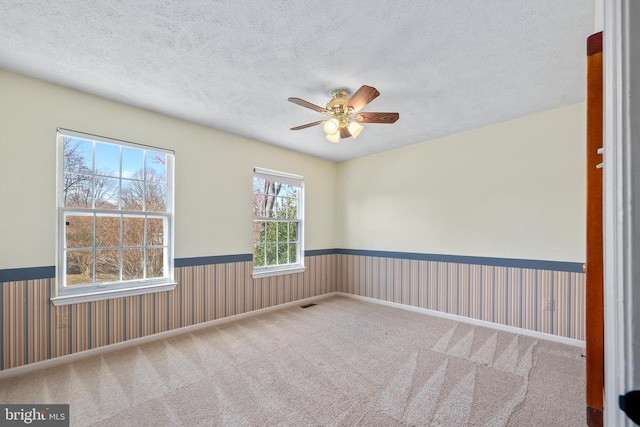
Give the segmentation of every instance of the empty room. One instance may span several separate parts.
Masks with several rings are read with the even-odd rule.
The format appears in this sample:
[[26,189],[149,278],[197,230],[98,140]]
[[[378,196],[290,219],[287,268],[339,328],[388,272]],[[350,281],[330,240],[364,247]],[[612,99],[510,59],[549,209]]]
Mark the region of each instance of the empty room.
[[[57,2],[0,0],[0,201],[0,425],[328,425],[557,426],[602,425],[605,403],[624,391],[605,382],[604,327],[616,323],[605,311],[603,221],[603,161],[603,6],[599,1],[489,1],[253,2],[209,1]],[[607,360],[607,369],[625,367],[623,353]],[[622,420],[624,405],[610,413]]]

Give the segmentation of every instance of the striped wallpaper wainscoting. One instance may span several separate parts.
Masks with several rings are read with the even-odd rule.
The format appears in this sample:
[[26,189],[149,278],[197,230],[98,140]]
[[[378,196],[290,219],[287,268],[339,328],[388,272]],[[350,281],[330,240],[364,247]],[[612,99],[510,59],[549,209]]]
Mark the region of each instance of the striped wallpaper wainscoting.
[[[389,301],[580,340],[585,338],[585,278],[581,264],[571,263],[337,249],[307,251],[305,259],[306,272],[258,279],[251,278],[252,264],[250,255],[177,259],[175,271],[177,285],[174,291],[54,307],[49,300],[55,291],[54,268],[50,267],[27,269],[27,273],[8,270],[0,270],[0,370],[7,369],[170,330],[337,291]],[[67,326],[58,327],[59,316],[65,316]]]
[[[3,275],[11,280],[0,283],[0,370],[7,369],[195,324],[337,291],[338,256],[335,252],[315,251],[319,253],[305,257],[306,272],[256,279],[251,278],[252,266],[251,255],[176,260],[175,276],[177,285],[173,291],[54,307],[49,298],[55,293],[55,278],[41,277],[30,280],[13,280],[13,272]],[[33,269],[36,276],[53,276],[53,267],[43,270]],[[58,327],[59,316],[65,316],[67,327]]]
[[339,278],[338,291],[487,321],[579,340],[585,340],[585,274],[581,272],[582,264],[572,263],[500,259],[350,250],[339,250],[340,256],[338,263]]

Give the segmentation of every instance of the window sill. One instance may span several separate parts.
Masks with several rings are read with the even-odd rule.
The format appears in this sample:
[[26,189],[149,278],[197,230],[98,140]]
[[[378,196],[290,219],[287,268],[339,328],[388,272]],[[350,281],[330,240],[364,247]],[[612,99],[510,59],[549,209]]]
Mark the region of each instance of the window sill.
[[307,267],[301,266],[295,266],[297,267],[285,268],[276,268],[268,269],[253,271],[252,276],[254,279],[268,277],[283,275],[290,274],[300,273],[305,271]]
[[133,288],[111,290],[90,292],[79,294],[75,294],[61,295],[51,298],[51,302],[56,306],[111,299],[160,292],[171,291],[175,289],[176,283],[173,282],[169,283],[164,283],[156,285],[150,285]]

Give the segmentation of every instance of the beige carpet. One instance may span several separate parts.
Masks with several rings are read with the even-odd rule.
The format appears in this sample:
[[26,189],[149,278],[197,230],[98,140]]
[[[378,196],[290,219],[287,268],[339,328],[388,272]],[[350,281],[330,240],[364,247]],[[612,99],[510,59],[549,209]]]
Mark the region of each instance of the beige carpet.
[[338,296],[318,301],[316,306],[305,308],[293,307],[143,345],[0,381],[0,401],[8,403],[70,403],[72,426],[95,425],[103,426],[328,425],[393,426],[397,425],[474,426],[585,426],[584,361],[579,348],[549,342]]

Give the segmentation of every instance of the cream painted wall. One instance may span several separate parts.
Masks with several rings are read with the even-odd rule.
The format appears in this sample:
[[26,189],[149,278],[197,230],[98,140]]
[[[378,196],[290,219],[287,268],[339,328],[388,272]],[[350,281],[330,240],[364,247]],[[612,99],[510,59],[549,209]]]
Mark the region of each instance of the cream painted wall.
[[585,260],[585,104],[581,103],[470,131],[341,163],[338,170],[339,189],[337,202],[339,223],[338,244],[342,248],[580,262]]
[[257,166],[304,175],[306,190],[306,249],[336,248],[334,199],[337,164],[331,162],[293,152],[184,121],[0,70],[0,120],[2,132],[0,136],[0,200],[3,206],[0,215],[0,269],[55,265],[56,128],[60,127],[175,150],[176,154],[176,193],[175,254],[176,258],[251,253],[251,201],[252,167]]
[[251,253],[250,204],[251,170],[254,165],[306,176],[306,249],[345,248],[582,262],[584,258],[584,176],[585,104],[578,104],[403,148],[337,164],[29,78],[0,69],[0,114],[2,124],[0,166],[0,198],[3,208],[0,214],[0,269],[53,265],[55,261],[55,129],[61,127],[176,150],[176,258]]

